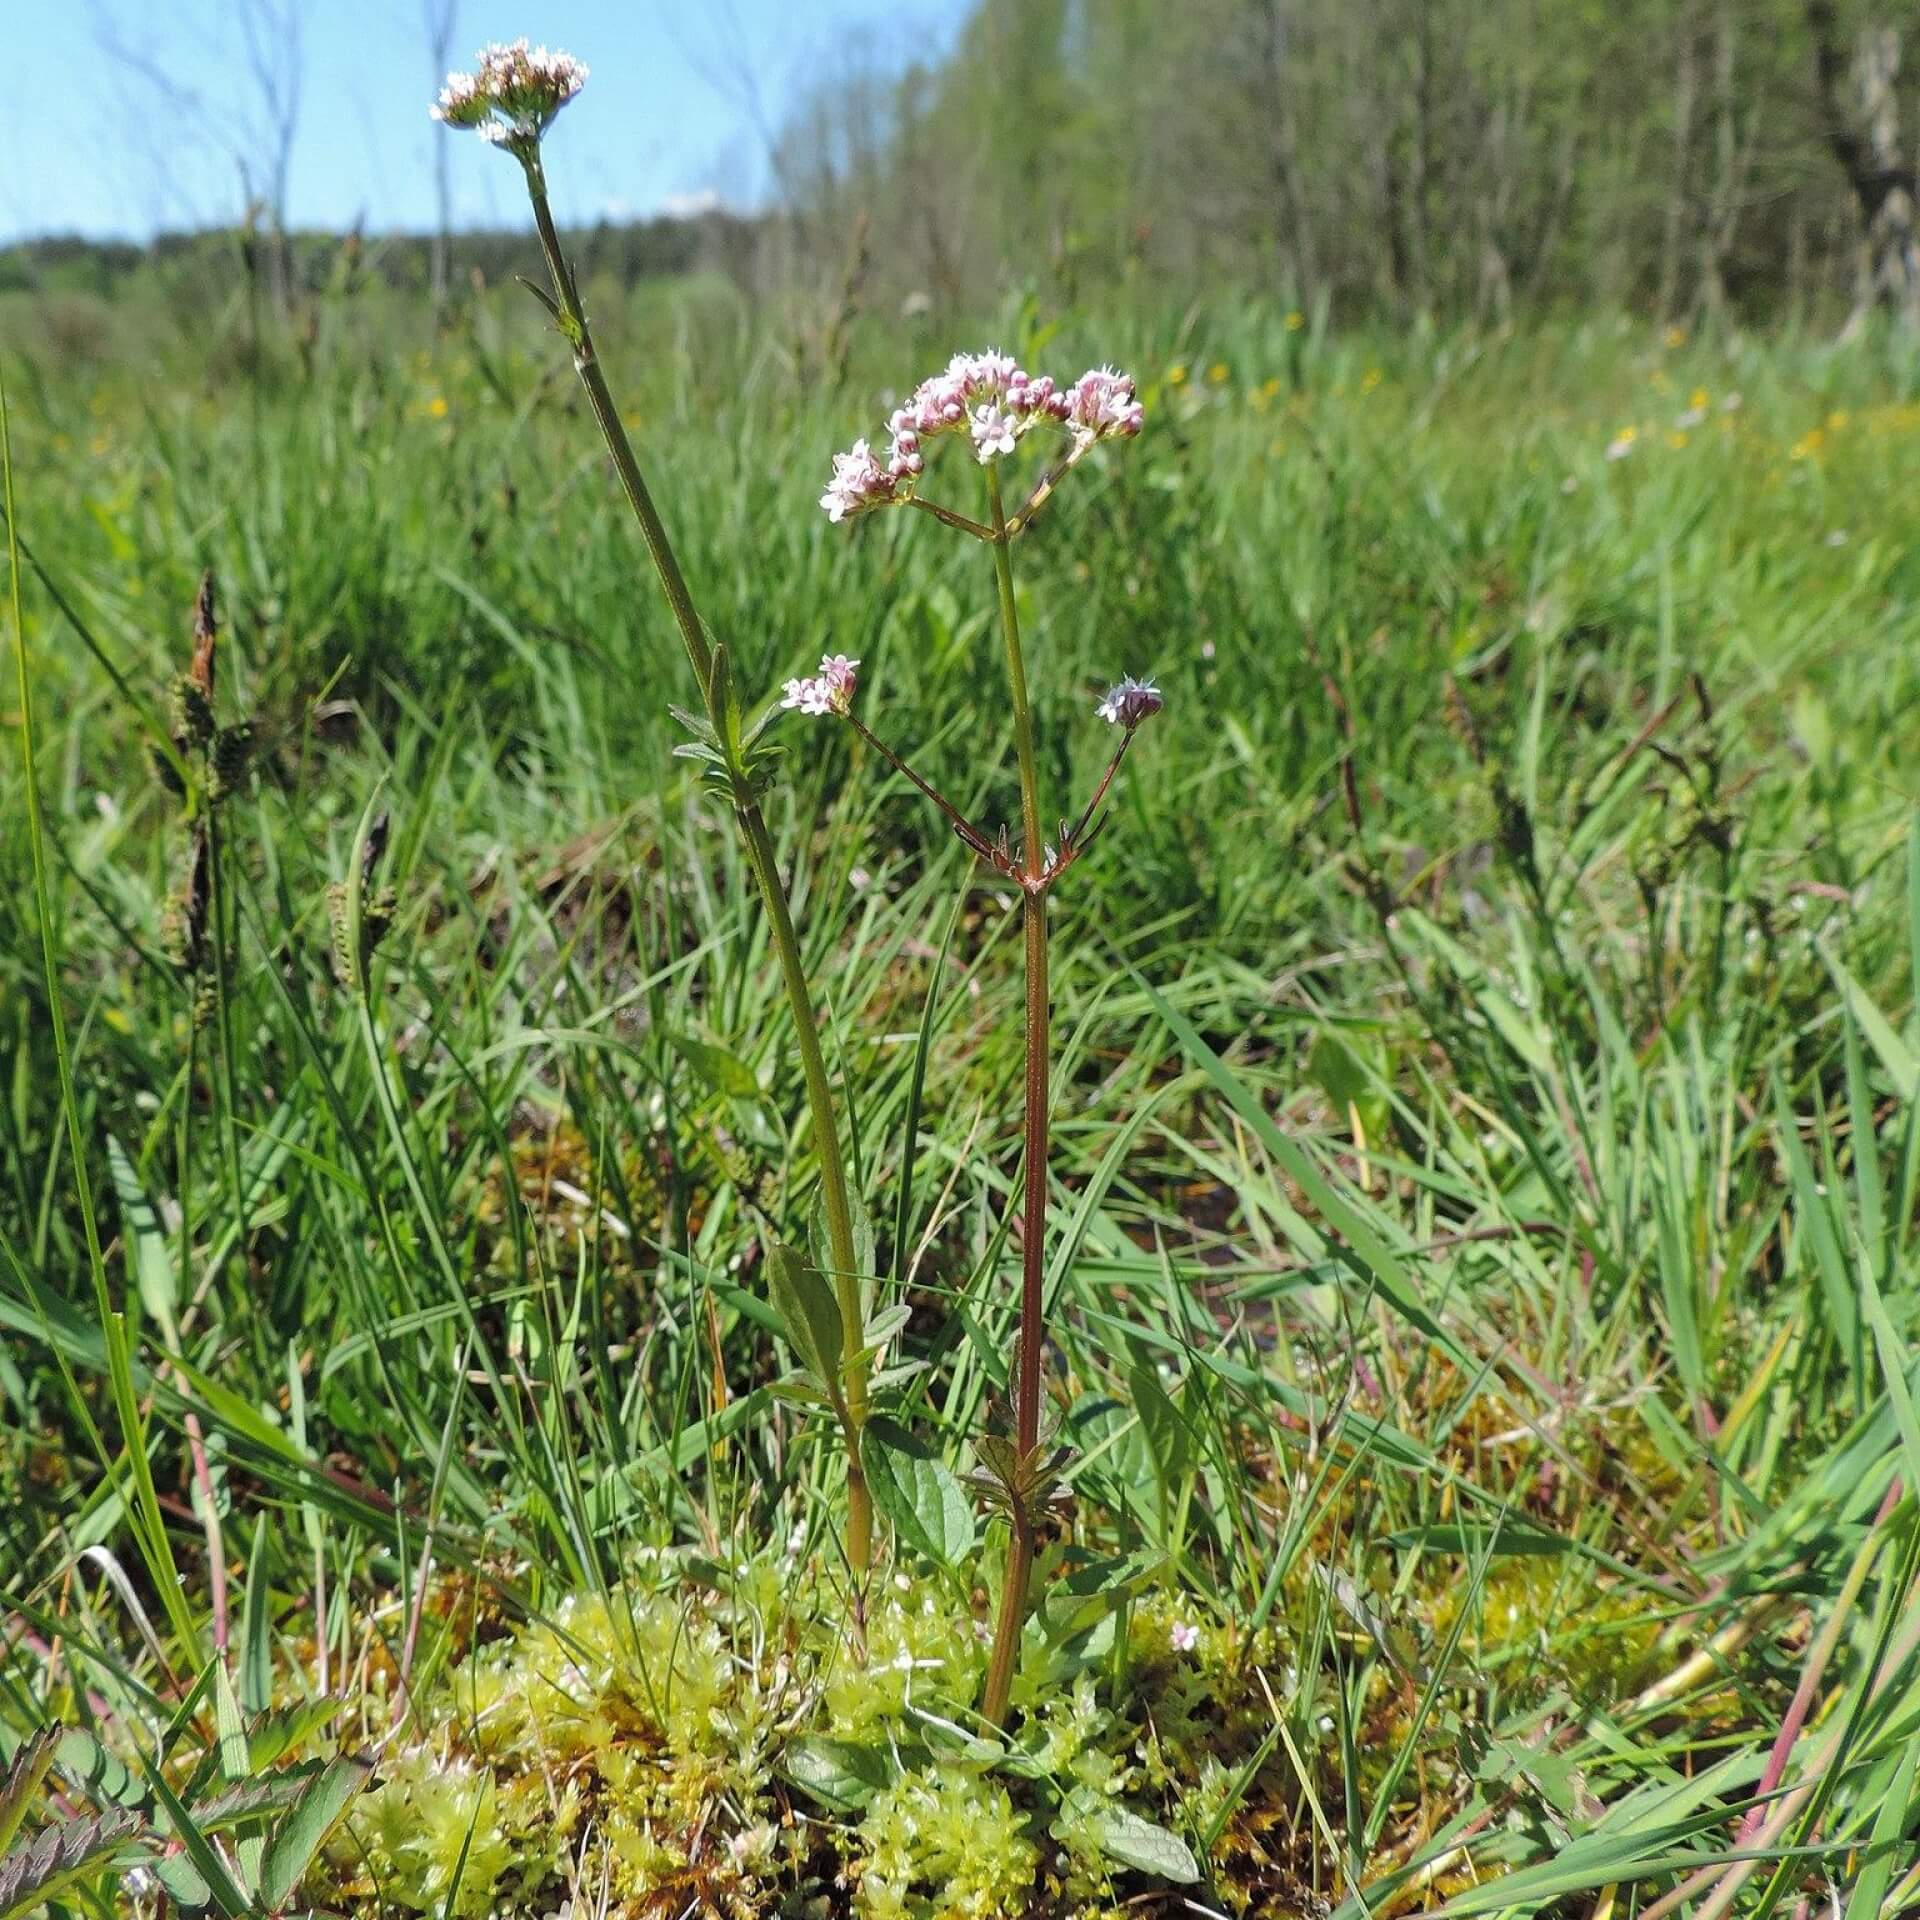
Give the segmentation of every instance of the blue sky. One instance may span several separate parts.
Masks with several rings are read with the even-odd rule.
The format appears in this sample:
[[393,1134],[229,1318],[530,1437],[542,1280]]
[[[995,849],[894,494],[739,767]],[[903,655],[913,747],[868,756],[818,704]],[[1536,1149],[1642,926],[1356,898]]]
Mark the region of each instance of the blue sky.
[[[765,187],[764,153],[740,78],[746,72],[772,121],[804,85],[866,58],[891,62],[918,48],[945,46],[966,10],[965,0],[460,0],[456,67],[483,41],[523,34],[575,52],[594,69],[589,87],[554,130],[554,187],[564,220],[646,213],[703,192],[750,203]],[[0,242],[49,231],[132,236],[233,218],[241,203],[240,154],[260,151],[246,127],[257,111],[239,21],[249,0],[0,0],[13,84],[0,125]],[[426,117],[435,88],[420,0],[292,0],[302,17],[302,100],[289,177],[294,225],[428,229],[434,220],[432,141],[446,137]],[[525,214],[513,169],[476,139],[454,139],[451,190],[458,224],[515,223]],[[169,90],[196,98],[169,106]]]

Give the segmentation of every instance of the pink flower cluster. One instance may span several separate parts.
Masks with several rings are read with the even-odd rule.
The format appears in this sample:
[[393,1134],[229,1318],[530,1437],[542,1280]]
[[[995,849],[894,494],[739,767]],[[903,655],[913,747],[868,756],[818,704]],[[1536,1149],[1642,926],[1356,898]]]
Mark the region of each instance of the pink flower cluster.
[[785,684],[781,707],[816,716],[848,713],[855,690],[859,661],[843,655],[823,656],[817,676],[789,679]]
[[558,112],[580,92],[588,76],[588,68],[573,56],[541,46],[533,47],[523,38],[511,43],[494,43],[481,50],[475,73],[451,73],[429,115],[449,127],[473,128],[490,143],[508,145],[535,143]]
[[1131,377],[1107,366],[1084,373],[1070,392],[1068,418],[1077,435],[1093,440],[1119,435],[1130,437],[1139,433],[1143,422],[1143,408]]
[[922,464],[918,451],[903,451],[896,443],[887,466],[882,466],[865,439],[860,440],[847,452],[834,455],[832,477],[820,499],[832,523],[838,523],[869,508],[890,503],[905,496],[901,488],[919,473]]
[[868,510],[908,499],[924,467],[923,441],[943,435],[965,433],[981,465],[1010,454],[1034,426],[1051,425],[1067,428],[1072,437],[1071,457],[1076,459],[1098,440],[1138,434],[1144,415],[1131,378],[1108,367],[1091,370],[1064,390],[1050,376],[1030,374],[1005,353],[989,352],[955,355],[944,371],[922,382],[888,420],[890,443],[884,463],[864,439],[834,459],[833,476],[820,501],[834,523]]
[[957,354],[942,373],[922,382],[905,405],[895,411],[888,422],[895,453],[917,459],[921,438],[965,430],[978,458],[982,463],[1012,452],[1018,440],[1035,425],[1050,421],[1065,423],[1069,413],[1068,399],[1049,377],[1030,375],[1005,354],[991,351],[975,355]]

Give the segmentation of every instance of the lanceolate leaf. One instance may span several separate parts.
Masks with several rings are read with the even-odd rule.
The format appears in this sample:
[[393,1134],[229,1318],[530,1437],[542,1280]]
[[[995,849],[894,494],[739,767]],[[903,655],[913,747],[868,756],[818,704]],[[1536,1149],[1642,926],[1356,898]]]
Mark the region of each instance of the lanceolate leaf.
[[251,1762],[257,1768],[270,1767],[302,1743],[309,1735],[324,1727],[340,1713],[342,1702],[336,1697],[323,1697],[315,1700],[268,1710],[249,1721],[246,1728]]
[[292,1898],[320,1846],[372,1773],[371,1764],[358,1755],[339,1757],[310,1782],[267,1844],[261,1878],[260,1895],[270,1910],[278,1910]]
[[211,1889],[185,1853],[161,1855],[152,1861],[152,1869],[175,1906],[184,1912],[199,1912],[212,1903]]
[[1189,1453],[1189,1437],[1185,1421],[1151,1366],[1136,1366],[1129,1375],[1130,1392],[1156,1475],[1168,1500],[1175,1498]]
[[796,1357],[837,1403],[840,1394],[839,1373],[844,1328],[832,1286],[810,1260],[781,1241],[768,1241],[766,1256],[769,1292]]
[[[854,1274],[864,1280],[875,1272],[876,1238],[871,1216],[858,1196],[850,1193],[848,1199],[854,1258]],[[836,1278],[823,1198],[816,1202],[809,1223],[809,1242],[815,1263],[823,1274]]]
[[792,1783],[825,1805],[845,1810],[862,1807],[893,1783],[897,1770],[890,1754],[875,1746],[824,1737],[797,1740],[786,1751],[781,1770]]
[[1067,1802],[1069,1809],[1090,1832],[1104,1854],[1120,1866],[1181,1885],[1199,1880],[1201,1869],[1190,1848],[1177,1835],[1138,1814],[1117,1801],[1109,1800],[1085,1787],[1076,1789]]
[[724,1047],[686,1034],[670,1034],[671,1044],[697,1075],[711,1090],[725,1097],[751,1100],[761,1098],[761,1089],[752,1069],[734,1053]]

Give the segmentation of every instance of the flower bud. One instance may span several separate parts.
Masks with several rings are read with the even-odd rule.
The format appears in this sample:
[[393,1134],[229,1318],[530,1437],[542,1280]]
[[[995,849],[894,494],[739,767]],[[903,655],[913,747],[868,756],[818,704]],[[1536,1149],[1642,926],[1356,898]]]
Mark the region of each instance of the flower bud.
[[1163,696],[1153,683],[1125,676],[1099,702],[1096,710],[1100,718],[1113,725],[1123,726],[1129,734],[1146,719],[1160,712],[1164,705]]

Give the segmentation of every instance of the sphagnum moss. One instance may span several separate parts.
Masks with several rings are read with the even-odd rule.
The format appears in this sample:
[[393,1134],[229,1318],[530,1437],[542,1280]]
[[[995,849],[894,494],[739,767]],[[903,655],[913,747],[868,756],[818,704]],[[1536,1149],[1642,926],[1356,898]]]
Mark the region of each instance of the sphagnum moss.
[[[676,1554],[637,1565],[620,1596],[566,1601],[550,1617],[466,1650],[414,1704],[415,1721],[327,1849],[322,1892],[332,1904],[370,1920],[449,1911],[466,1919],[537,1920],[567,1905],[638,1917],[690,1913],[742,1920],[811,1913],[884,1920],[1088,1920],[1121,1911],[1145,1884],[1181,1873],[1179,1832],[1293,1797],[1291,1775],[1263,1759],[1264,1714],[1247,1701],[1245,1678],[1257,1670],[1281,1685],[1287,1650],[1280,1638],[1197,1629],[1170,1602],[1148,1600],[1128,1616],[1126,1662],[1092,1655],[1053,1689],[1007,1745],[971,1741],[953,1715],[977,1685],[985,1655],[973,1616],[931,1587],[883,1581],[870,1603],[868,1659],[848,1661],[816,1570],[786,1558],[740,1564],[724,1590],[690,1580],[691,1563]],[[1260,1910],[1227,1881],[1220,1891],[1237,1912]]]

